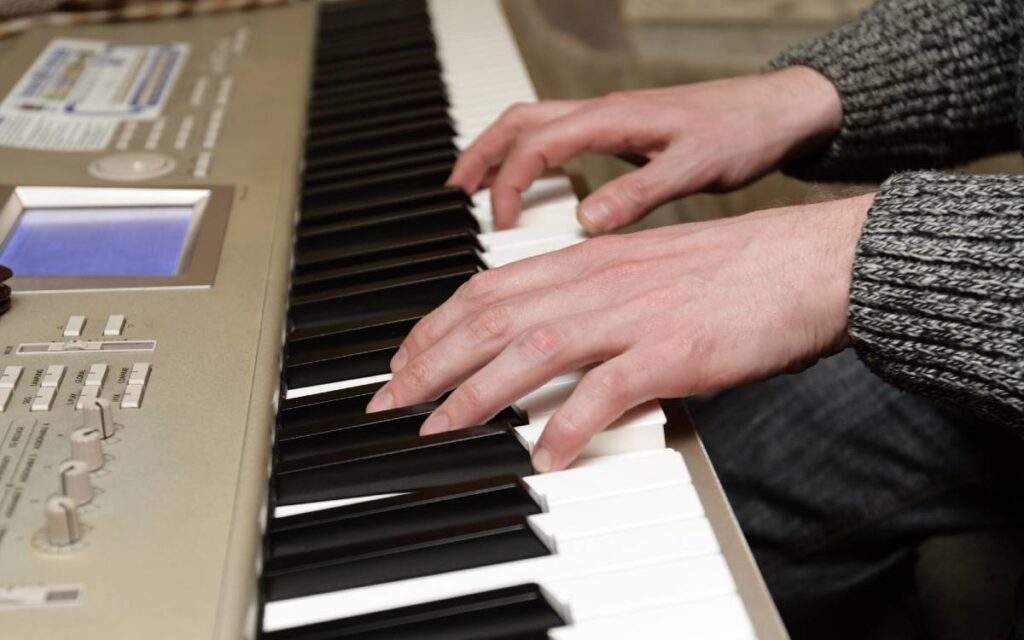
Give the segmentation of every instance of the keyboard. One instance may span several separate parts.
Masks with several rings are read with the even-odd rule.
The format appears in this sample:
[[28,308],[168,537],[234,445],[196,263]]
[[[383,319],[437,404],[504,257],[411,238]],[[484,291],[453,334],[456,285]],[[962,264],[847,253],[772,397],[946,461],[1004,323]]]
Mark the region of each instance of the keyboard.
[[[512,103],[537,99],[500,5],[496,0],[338,0],[160,22],[37,31],[1,46],[3,104],[35,137],[0,128],[0,161],[13,169],[0,190],[0,261],[15,261],[0,373],[0,637],[304,639],[385,638],[599,640],[624,637],[744,640],[787,637],[681,402],[648,402],[630,411],[592,441],[569,470],[537,475],[530,464],[531,447],[584,372],[562,374],[476,427],[421,438],[419,428],[441,400],[369,414],[364,406],[390,375],[388,362],[413,326],[476,273],[584,241],[571,182],[562,174],[547,175],[524,194],[524,213],[516,229],[496,230],[487,191],[470,196],[444,184],[458,154]],[[52,77],[89,95],[53,115],[33,92]],[[60,240],[69,249],[36,257],[15,251],[23,243],[52,248]],[[78,120],[65,114],[89,107],[98,112]],[[120,83],[138,91],[101,92]]]

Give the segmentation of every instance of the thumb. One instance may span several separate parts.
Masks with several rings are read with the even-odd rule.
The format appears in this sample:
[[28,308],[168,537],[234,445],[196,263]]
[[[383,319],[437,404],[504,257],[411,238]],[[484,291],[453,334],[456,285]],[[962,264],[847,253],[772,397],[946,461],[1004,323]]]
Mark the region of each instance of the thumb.
[[603,185],[582,201],[577,213],[580,223],[592,234],[612,231],[635,222],[657,207],[685,190],[679,183],[680,179],[678,162],[662,155],[642,167]]

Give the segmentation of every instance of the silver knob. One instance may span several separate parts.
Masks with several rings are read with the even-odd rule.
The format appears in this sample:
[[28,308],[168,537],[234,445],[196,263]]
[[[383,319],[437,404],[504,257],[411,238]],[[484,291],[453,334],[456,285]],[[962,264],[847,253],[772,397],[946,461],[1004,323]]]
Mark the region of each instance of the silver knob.
[[54,496],[47,500],[45,508],[45,522],[47,539],[52,546],[67,546],[79,541],[82,535],[82,530],[76,505],[71,499],[64,496]]
[[112,404],[109,399],[101,398],[95,398],[83,408],[83,421],[86,428],[97,430],[100,434],[102,439],[106,439],[110,437],[114,434],[115,427],[114,422]]
[[60,481],[60,491],[62,495],[69,498],[78,506],[85,504],[92,500],[94,494],[90,476],[90,471],[86,463],[78,460],[71,460],[64,463],[59,467]]
[[71,450],[71,459],[84,462],[91,472],[101,468],[105,463],[100,431],[97,429],[84,427],[76,430],[70,434]]

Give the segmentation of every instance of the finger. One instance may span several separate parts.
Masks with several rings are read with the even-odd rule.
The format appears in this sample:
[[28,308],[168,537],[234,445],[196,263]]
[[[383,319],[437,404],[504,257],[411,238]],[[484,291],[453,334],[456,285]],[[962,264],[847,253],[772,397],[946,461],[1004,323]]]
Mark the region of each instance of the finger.
[[509,298],[566,282],[575,279],[584,267],[589,249],[580,244],[542,255],[521,260],[476,274],[441,305],[418,322],[409,333],[391,361],[392,371],[396,373],[424,350],[435,344],[459,324],[486,308],[503,302]]
[[687,192],[688,184],[681,170],[679,158],[674,154],[665,154],[659,156],[641,168],[630,172],[603,185],[582,201],[578,209],[578,218],[588,232],[597,234],[620,228],[636,221],[664,202]]
[[607,358],[625,349],[628,332],[613,330],[619,326],[611,312],[602,311],[574,315],[533,327],[515,340],[487,365],[456,388],[445,401],[423,424],[420,432],[425,435],[484,423],[506,406],[560,374],[577,369],[583,365]]
[[593,436],[602,431],[630,409],[657,396],[650,377],[645,372],[651,368],[640,353],[630,351],[610,360],[586,373],[567,400],[549,420],[533,451],[533,466],[540,473],[563,469],[574,461]]
[[560,118],[550,121],[519,137],[514,146],[509,150],[498,174],[491,185],[492,209],[496,226],[506,228],[513,225],[522,208],[522,193],[549,168],[559,166],[579,155],[586,153],[616,153],[629,150],[645,149],[655,143],[657,132],[653,129],[645,129],[643,125],[629,126],[623,121],[621,108],[616,104],[601,102],[576,110]]
[[532,104],[517,104],[510,107],[469,146],[459,157],[447,182],[448,186],[459,186],[469,193],[474,193],[480,186],[490,168],[499,165],[522,131],[542,123],[562,116],[580,107],[579,101],[548,101]]

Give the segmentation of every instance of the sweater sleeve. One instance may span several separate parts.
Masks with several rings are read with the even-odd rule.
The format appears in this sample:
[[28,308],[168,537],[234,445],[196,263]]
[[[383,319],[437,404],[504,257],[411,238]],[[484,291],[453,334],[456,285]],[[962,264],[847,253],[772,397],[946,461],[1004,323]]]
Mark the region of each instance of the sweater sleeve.
[[922,172],[898,174],[883,184],[868,215],[855,260],[849,315],[851,340],[860,357],[880,376],[896,386],[969,410],[982,412],[1024,436],[1024,176],[963,176]]
[[879,181],[899,170],[948,167],[985,155],[1019,148],[1024,122],[1016,114],[1024,112],[1024,90],[1021,86],[1022,42],[1024,35],[1024,3],[1019,0],[881,0],[858,20],[782,54],[769,65],[774,69],[797,64],[812,67],[830,79],[840,92],[844,113],[841,130],[825,151],[792,164],[786,172],[806,180]]

